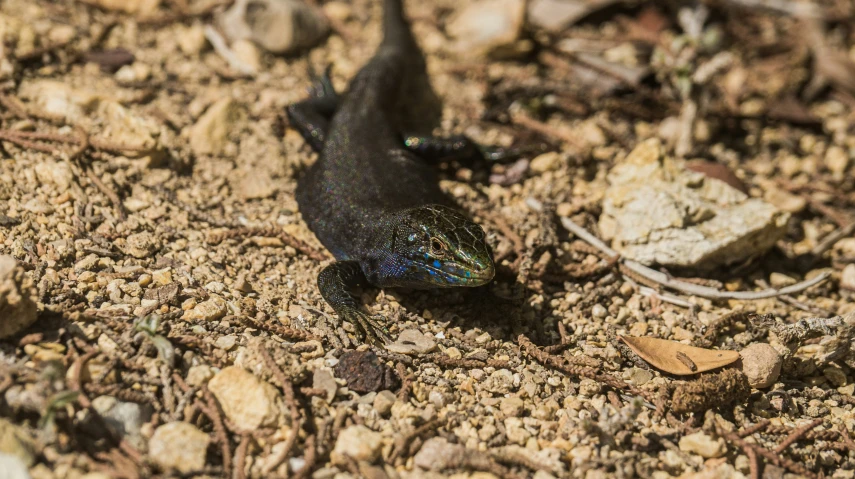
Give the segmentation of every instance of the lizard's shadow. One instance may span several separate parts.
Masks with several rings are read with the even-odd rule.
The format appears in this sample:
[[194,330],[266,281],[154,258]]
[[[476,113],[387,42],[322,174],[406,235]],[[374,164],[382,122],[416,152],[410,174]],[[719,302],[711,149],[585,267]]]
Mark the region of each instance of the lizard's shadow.
[[[497,266],[498,271],[496,279],[488,285],[472,288],[460,288],[421,290],[415,290],[399,288],[394,290],[396,297],[407,313],[423,318],[429,323],[446,324],[445,328],[459,328],[465,335],[469,330],[477,329],[489,333],[493,340],[512,341],[520,331],[520,326],[526,322],[528,306],[524,295],[513,295],[513,292],[523,291],[523,285],[516,280],[512,272],[504,272],[502,267]],[[403,330],[405,321],[402,317],[399,325]],[[430,318],[425,318],[425,311],[429,312]]]

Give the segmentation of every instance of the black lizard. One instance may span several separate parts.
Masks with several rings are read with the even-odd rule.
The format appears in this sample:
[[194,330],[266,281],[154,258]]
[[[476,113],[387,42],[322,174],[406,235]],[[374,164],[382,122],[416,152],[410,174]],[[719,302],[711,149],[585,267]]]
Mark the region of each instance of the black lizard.
[[288,107],[289,120],[319,154],[319,158],[298,182],[297,201],[304,220],[337,261],[323,269],[317,278],[321,294],[342,319],[352,323],[371,338],[389,339],[381,317],[370,317],[350,293],[351,288],[365,283],[380,287],[435,288],[484,285],[494,277],[494,264],[481,227],[466,217],[441,190],[433,163],[449,157],[482,157],[496,159],[503,155],[502,150],[478,146],[464,136],[441,139],[407,134],[407,116],[416,114],[425,95],[416,94],[419,86],[428,84],[424,58],[413,37],[402,10],[401,0],[384,0],[384,38],[374,56],[351,81],[347,93],[339,97],[326,74],[315,86],[311,98]]

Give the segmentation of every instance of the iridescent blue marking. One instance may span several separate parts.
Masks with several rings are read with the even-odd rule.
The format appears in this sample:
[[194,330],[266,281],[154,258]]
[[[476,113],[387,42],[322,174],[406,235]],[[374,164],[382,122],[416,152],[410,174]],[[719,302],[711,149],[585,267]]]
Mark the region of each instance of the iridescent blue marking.
[[441,265],[440,261],[436,260],[434,260],[433,266],[437,268],[441,268],[442,265]]

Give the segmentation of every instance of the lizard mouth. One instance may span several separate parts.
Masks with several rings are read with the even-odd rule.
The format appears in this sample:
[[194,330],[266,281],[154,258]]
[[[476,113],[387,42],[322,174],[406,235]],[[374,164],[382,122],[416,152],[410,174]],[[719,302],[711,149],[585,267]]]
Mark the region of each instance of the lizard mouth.
[[495,268],[491,265],[484,267],[478,270],[467,265],[460,265],[453,263],[437,267],[427,264],[423,265],[425,269],[429,270],[432,276],[440,276],[446,279],[451,286],[464,285],[477,286],[485,284],[494,278],[495,272]]

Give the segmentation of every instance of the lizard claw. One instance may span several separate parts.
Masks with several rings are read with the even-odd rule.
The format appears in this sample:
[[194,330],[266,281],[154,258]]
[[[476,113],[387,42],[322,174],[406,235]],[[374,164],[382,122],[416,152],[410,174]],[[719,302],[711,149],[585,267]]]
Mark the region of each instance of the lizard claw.
[[383,323],[385,319],[383,316],[371,316],[361,311],[355,311],[344,319],[355,325],[364,336],[366,341],[370,342],[380,347],[393,342],[390,336],[387,328]]

